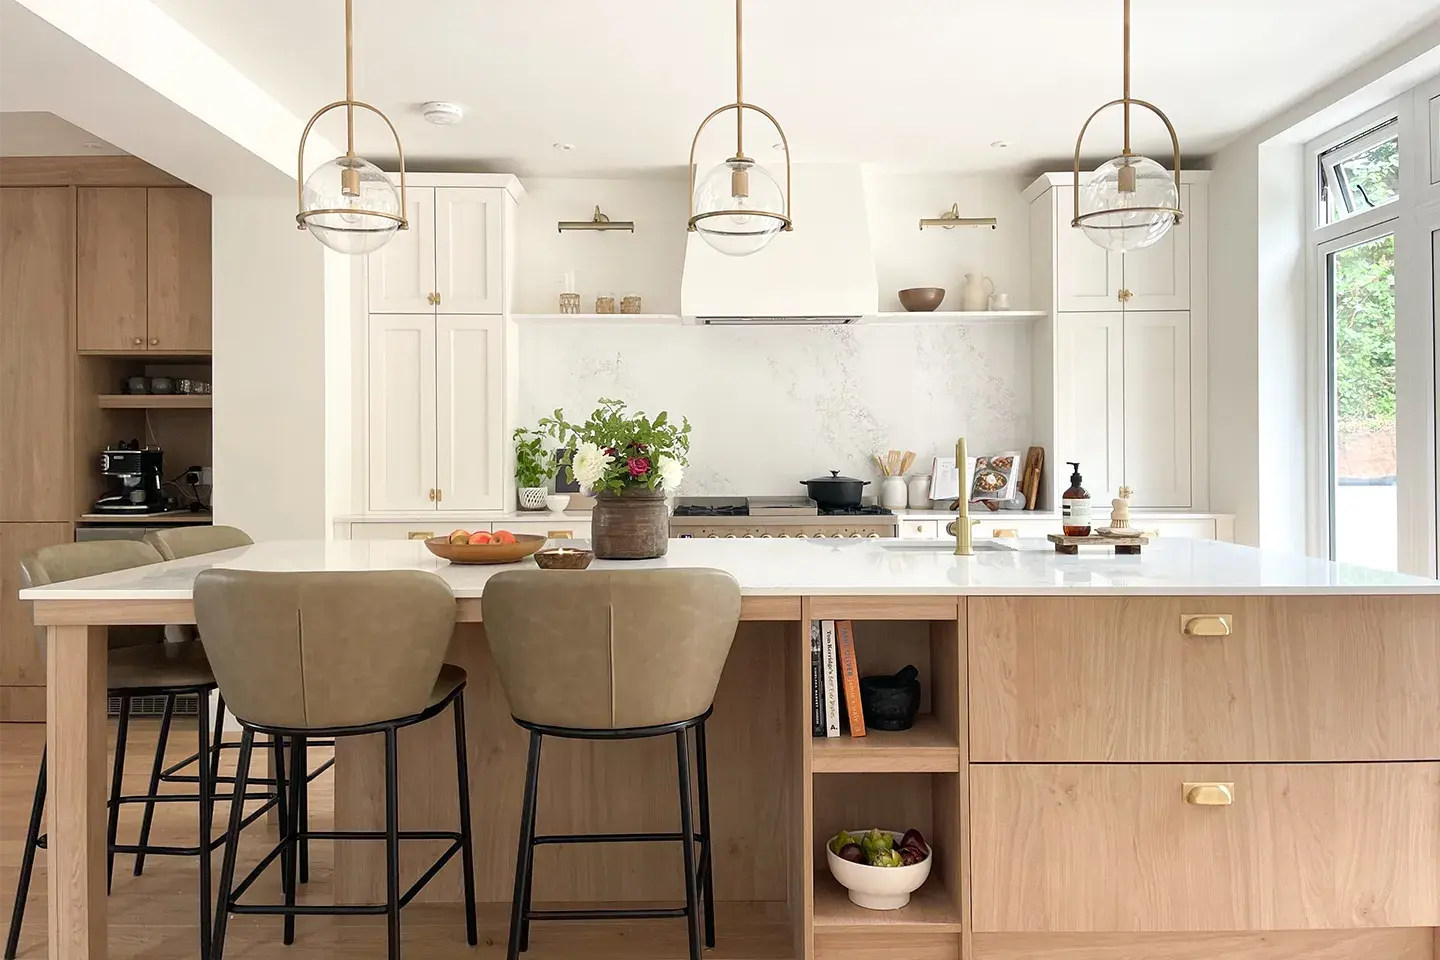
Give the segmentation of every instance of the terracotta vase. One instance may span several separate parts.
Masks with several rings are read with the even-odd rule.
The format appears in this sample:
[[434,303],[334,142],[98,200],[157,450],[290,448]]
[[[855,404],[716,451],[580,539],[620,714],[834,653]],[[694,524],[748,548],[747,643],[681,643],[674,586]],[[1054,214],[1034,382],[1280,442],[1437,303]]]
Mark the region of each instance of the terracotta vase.
[[668,517],[663,490],[643,487],[625,488],[619,493],[606,491],[598,493],[592,516],[592,548],[596,557],[602,559],[646,559],[664,556],[668,547]]

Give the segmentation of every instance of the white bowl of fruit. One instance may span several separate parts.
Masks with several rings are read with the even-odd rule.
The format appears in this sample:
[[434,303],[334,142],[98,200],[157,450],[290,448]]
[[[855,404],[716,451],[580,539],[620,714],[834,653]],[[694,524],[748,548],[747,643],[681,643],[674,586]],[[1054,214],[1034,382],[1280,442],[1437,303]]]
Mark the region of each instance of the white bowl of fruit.
[[842,831],[827,842],[827,861],[831,874],[849,891],[849,899],[858,906],[876,910],[892,910],[907,906],[913,892],[925,883],[931,871],[933,852],[918,830],[901,831],[870,830]]

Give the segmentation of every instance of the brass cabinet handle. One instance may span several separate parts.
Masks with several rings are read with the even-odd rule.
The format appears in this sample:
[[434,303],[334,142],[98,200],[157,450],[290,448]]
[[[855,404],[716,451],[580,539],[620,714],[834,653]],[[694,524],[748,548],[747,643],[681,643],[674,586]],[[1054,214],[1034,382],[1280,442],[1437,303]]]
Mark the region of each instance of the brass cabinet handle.
[[149,342],[151,346],[158,345],[159,341],[158,338],[150,338]]
[[434,535],[433,531],[409,531],[406,538],[413,541],[417,540],[421,541],[431,539]]
[[547,531],[547,538],[554,539],[574,539],[574,534],[573,530],[566,529],[564,530],[551,530]]
[[1225,806],[1234,804],[1234,782],[1184,782],[1182,786],[1184,801],[1188,804],[1200,806]]
[[429,488],[429,499],[432,503],[436,501],[436,490],[433,488]]
[[144,342],[143,338],[135,337],[133,340],[133,345],[143,345]]
[[1133,298],[1133,292],[1121,287],[1117,294],[1117,299],[1122,303],[1127,303]]
[[1229,614],[1182,614],[1180,623],[1181,631],[1184,635],[1194,637],[1224,637],[1232,635],[1233,617]]
[[437,487],[436,492],[436,498],[437,502],[443,501],[443,490]]
[[439,305],[441,302],[441,295],[437,292],[430,292],[427,297],[427,302],[432,305]]

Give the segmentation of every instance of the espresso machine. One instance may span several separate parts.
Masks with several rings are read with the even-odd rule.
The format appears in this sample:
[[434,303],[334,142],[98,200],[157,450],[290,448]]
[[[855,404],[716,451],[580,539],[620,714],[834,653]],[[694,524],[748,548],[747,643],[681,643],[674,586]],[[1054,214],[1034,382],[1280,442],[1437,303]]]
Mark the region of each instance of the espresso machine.
[[122,441],[114,447],[106,449],[100,456],[100,472],[110,480],[110,492],[96,501],[93,509],[95,513],[137,515],[157,513],[166,509],[161,492],[163,468],[163,451],[158,448],[141,449],[137,440],[128,442]]

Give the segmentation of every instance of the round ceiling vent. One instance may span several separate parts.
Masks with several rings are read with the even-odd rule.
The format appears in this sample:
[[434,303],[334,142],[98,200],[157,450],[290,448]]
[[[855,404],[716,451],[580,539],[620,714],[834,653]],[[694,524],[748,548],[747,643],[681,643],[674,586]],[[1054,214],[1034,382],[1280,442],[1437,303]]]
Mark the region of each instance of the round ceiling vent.
[[460,123],[464,116],[464,109],[458,104],[452,102],[438,101],[430,101],[422,105],[423,116],[428,122],[438,125],[450,125]]

